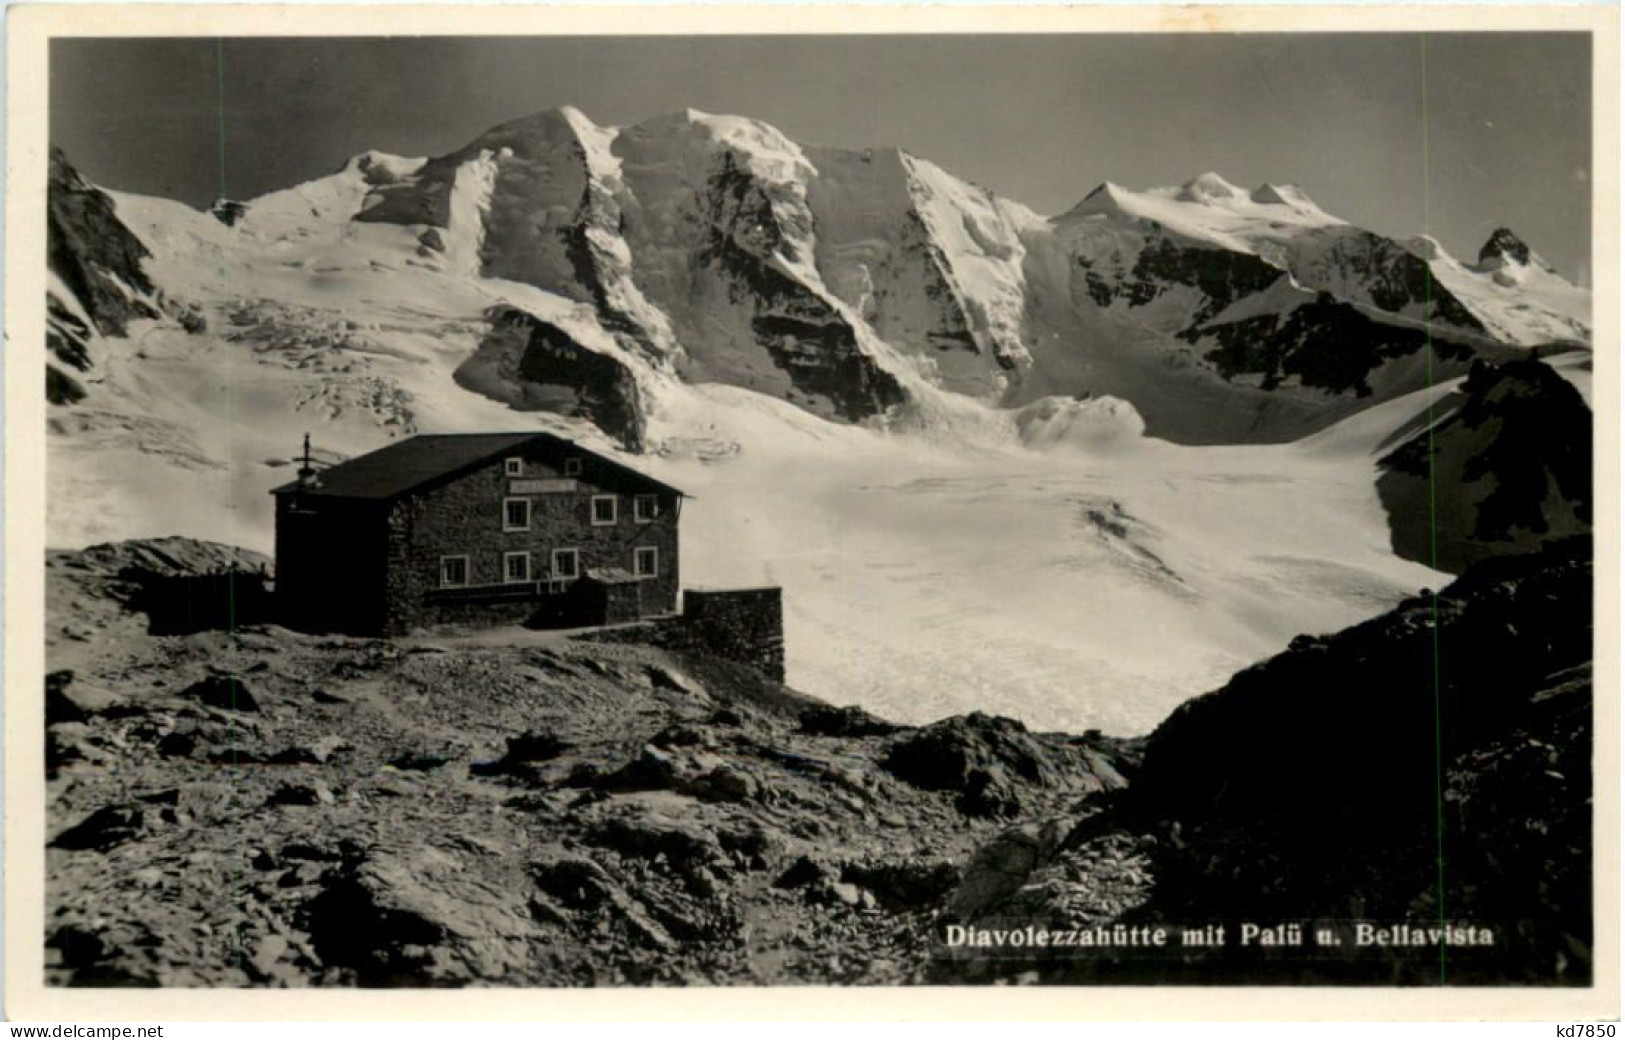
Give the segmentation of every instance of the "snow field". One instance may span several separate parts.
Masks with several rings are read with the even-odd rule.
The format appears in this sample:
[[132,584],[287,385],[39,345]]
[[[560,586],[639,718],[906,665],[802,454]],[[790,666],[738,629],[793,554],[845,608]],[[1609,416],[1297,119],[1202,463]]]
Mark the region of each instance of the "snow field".
[[[909,155],[803,150],[762,123],[690,112],[615,131],[566,109],[534,128],[552,156],[579,146],[580,181],[532,164],[514,175],[550,191],[529,202],[562,212],[596,190],[610,220],[587,229],[611,300],[653,336],[657,357],[696,353],[688,377],[704,379],[707,364],[761,390],[682,381],[604,329],[590,304],[516,280],[476,277],[505,163],[529,162],[507,145],[476,149],[451,182],[444,258],[419,256],[420,226],[351,221],[375,186],[358,160],[330,177],[255,201],[236,228],[173,203],[115,194],[120,215],[153,251],[154,282],[206,309],[210,330],[199,337],[150,321],[98,357],[90,401],[53,415],[48,478],[52,546],[177,533],[271,551],[271,488],[292,478],[290,459],[307,429],[330,459],[352,456],[411,433],[550,428],[612,453],[604,436],[580,423],[508,407],[512,357],[477,356],[488,308],[506,302],[564,328],[584,346],[620,358],[636,373],[648,404],[654,455],[624,460],[686,490],[682,571],[688,586],[783,585],[791,684],[829,699],[915,722],[978,709],[1008,714],[1039,728],[1144,733],[1178,704],[1307,632],[1331,632],[1446,577],[1394,557],[1373,484],[1386,438],[1449,393],[1450,383],[1384,403],[1294,445],[1184,447],[1146,438],[1140,412],[1113,396],[1041,397],[1014,411],[989,406],[1001,385],[960,370],[969,397],[932,384],[962,358],[908,351],[891,339],[951,325],[914,250],[930,244],[982,355],[1025,352],[1026,295],[1035,279],[1069,286],[1076,252],[1131,264],[1148,218],[1192,239],[1281,259],[1291,243],[1337,239],[1346,227],[1291,186],[1245,192],[1209,175],[1178,188],[1135,193],[1111,185],[1053,223],[990,196]],[[770,261],[853,322],[860,346],[907,382],[914,398],[888,419],[861,428],[827,423],[777,398],[786,377],[761,357],[744,309],[707,294],[687,266],[696,241],[694,199],[721,147],[760,181],[786,244]],[[1055,323],[1071,338],[1039,345],[1047,359],[1069,351],[1078,381],[1115,381],[1186,408],[1221,408],[1216,389],[1141,345],[1195,303],[1176,292],[1139,311]],[[1539,307],[1513,312],[1491,274],[1462,266],[1434,245],[1425,258],[1466,305],[1503,315],[1508,336],[1545,335],[1580,305],[1543,266],[1518,272]],[[1302,291],[1285,283],[1234,308],[1290,305]],[[367,166],[407,180],[423,161],[371,155]],[[888,229],[903,212],[915,212],[926,240],[907,243]],[[1590,387],[1578,355],[1559,370]],[[532,269],[551,272],[560,258],[537,251]],[[690,300],[682,315],[656,302]]]

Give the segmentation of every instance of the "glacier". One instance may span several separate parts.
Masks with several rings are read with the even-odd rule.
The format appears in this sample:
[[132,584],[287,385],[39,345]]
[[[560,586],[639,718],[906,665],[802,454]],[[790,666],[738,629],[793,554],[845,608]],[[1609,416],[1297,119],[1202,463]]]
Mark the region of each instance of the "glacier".
[[[1144,732],[1180,702],[1307,632],[1333,631],[1446,578],[1395,555],[1375,485],[1380,444],[1457,385],[1471,358],[1563,350],[1585,357],[1590,300],[1533,254],[1510,246],[1465,264],[1430,242],[1388,240],[1333,218],[1293,185],[1240,189],[1210,173],[1179,187],[1136,192],[1104,184],[1070,212],[1046,218],[900,150],[804,147],[759,121],[685,110],[628,127],[603,127],[564,107],[495,127],[443,158],[359,155],[325,178],[231,206],[232,220],[166,200],[108,191],[116,216],[145,247],[144,275],[206,320],[189,328],[160,308],[130,321],[123,338],[90,330],[83,399],[49,412],[47,523],[53,547],[175,533],[270,550],[270,495],[307,430],[324,459],[342,459],[416,432],[542,428],[565,434],[686,490],[682,570],[686,585],[782,584],[792,685],[909,722],[983,709],[1052,729]],[[610,420],[603,384],[636,416],[636,436]],[[589,360],[609,380],[588,388],[575,373]],[[1564,363],[1564,377],[1590,385],[1583,365]]]

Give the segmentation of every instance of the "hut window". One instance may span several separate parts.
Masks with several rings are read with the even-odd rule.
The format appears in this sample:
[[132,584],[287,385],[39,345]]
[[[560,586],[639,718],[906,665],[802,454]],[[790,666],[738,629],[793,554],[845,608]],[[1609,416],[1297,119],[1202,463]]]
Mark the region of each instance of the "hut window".
[[531,555],[527,552],[508,552],[503,555],[504,567],[504,580],[509,583],[522,583],[531,581]]
[[592,497],[592,525],[597,526],[615,525],[617,518],[617,497],[613,495],[598,495]]
[[511,457],[506,459],[504,463],[506,476],[521,476],[523,473],[523,459],[519,457]]
[[440,561],[440,585],[445,588],[464,587],[468,585],[468,570],[469,558],[465,554],[455,556],[441,556]]
[[634,519],[638,522],[648,522],[654,520],[659,514],[659,501],[657,495],[648,494],[634,496]]
[[504,521],[503,530],[508,531],[524,531],[530,529],[530,500],[525,498],[506,498],[504,502]]
[[634,550],[633,563],[633,571],[635,576],[642,577],[655,577],[658,573],[658,549],[654,547],[639,547]]
[[552,554],[552,577],[557,578],[574,578],[579,576],[579,554],[577,549],[555,549]]
[[570,477],[579,476],[582,472],[582,459],[579,457],[567,457],[564,462],[564,475]]

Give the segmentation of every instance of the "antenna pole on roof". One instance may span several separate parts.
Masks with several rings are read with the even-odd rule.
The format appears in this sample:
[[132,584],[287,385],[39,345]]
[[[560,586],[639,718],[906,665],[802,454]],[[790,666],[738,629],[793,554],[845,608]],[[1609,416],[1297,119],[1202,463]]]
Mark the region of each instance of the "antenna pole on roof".
[[298,481],[302,486],[310,483],[315,474],[315,470],[311,454],[311,448],[310,435],[308,431],[304,434],[303,445],[303,453],[300,459],[301,465],[297,472]]

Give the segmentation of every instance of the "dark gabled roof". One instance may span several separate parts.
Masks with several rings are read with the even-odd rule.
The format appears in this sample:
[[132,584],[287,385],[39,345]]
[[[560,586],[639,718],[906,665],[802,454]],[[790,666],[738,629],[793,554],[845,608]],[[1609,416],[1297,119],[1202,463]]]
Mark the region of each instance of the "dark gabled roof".
[[472,468],[538,439],[560,448],[574,448],[604,465],[646,484],[682,496],[682,491],[553,434],[535,431],[515,433],[418,435],[320,471],[314,485],[302,488],[297,481],[273,489],[273,494],[298,492],[325,497],[388,500]]

